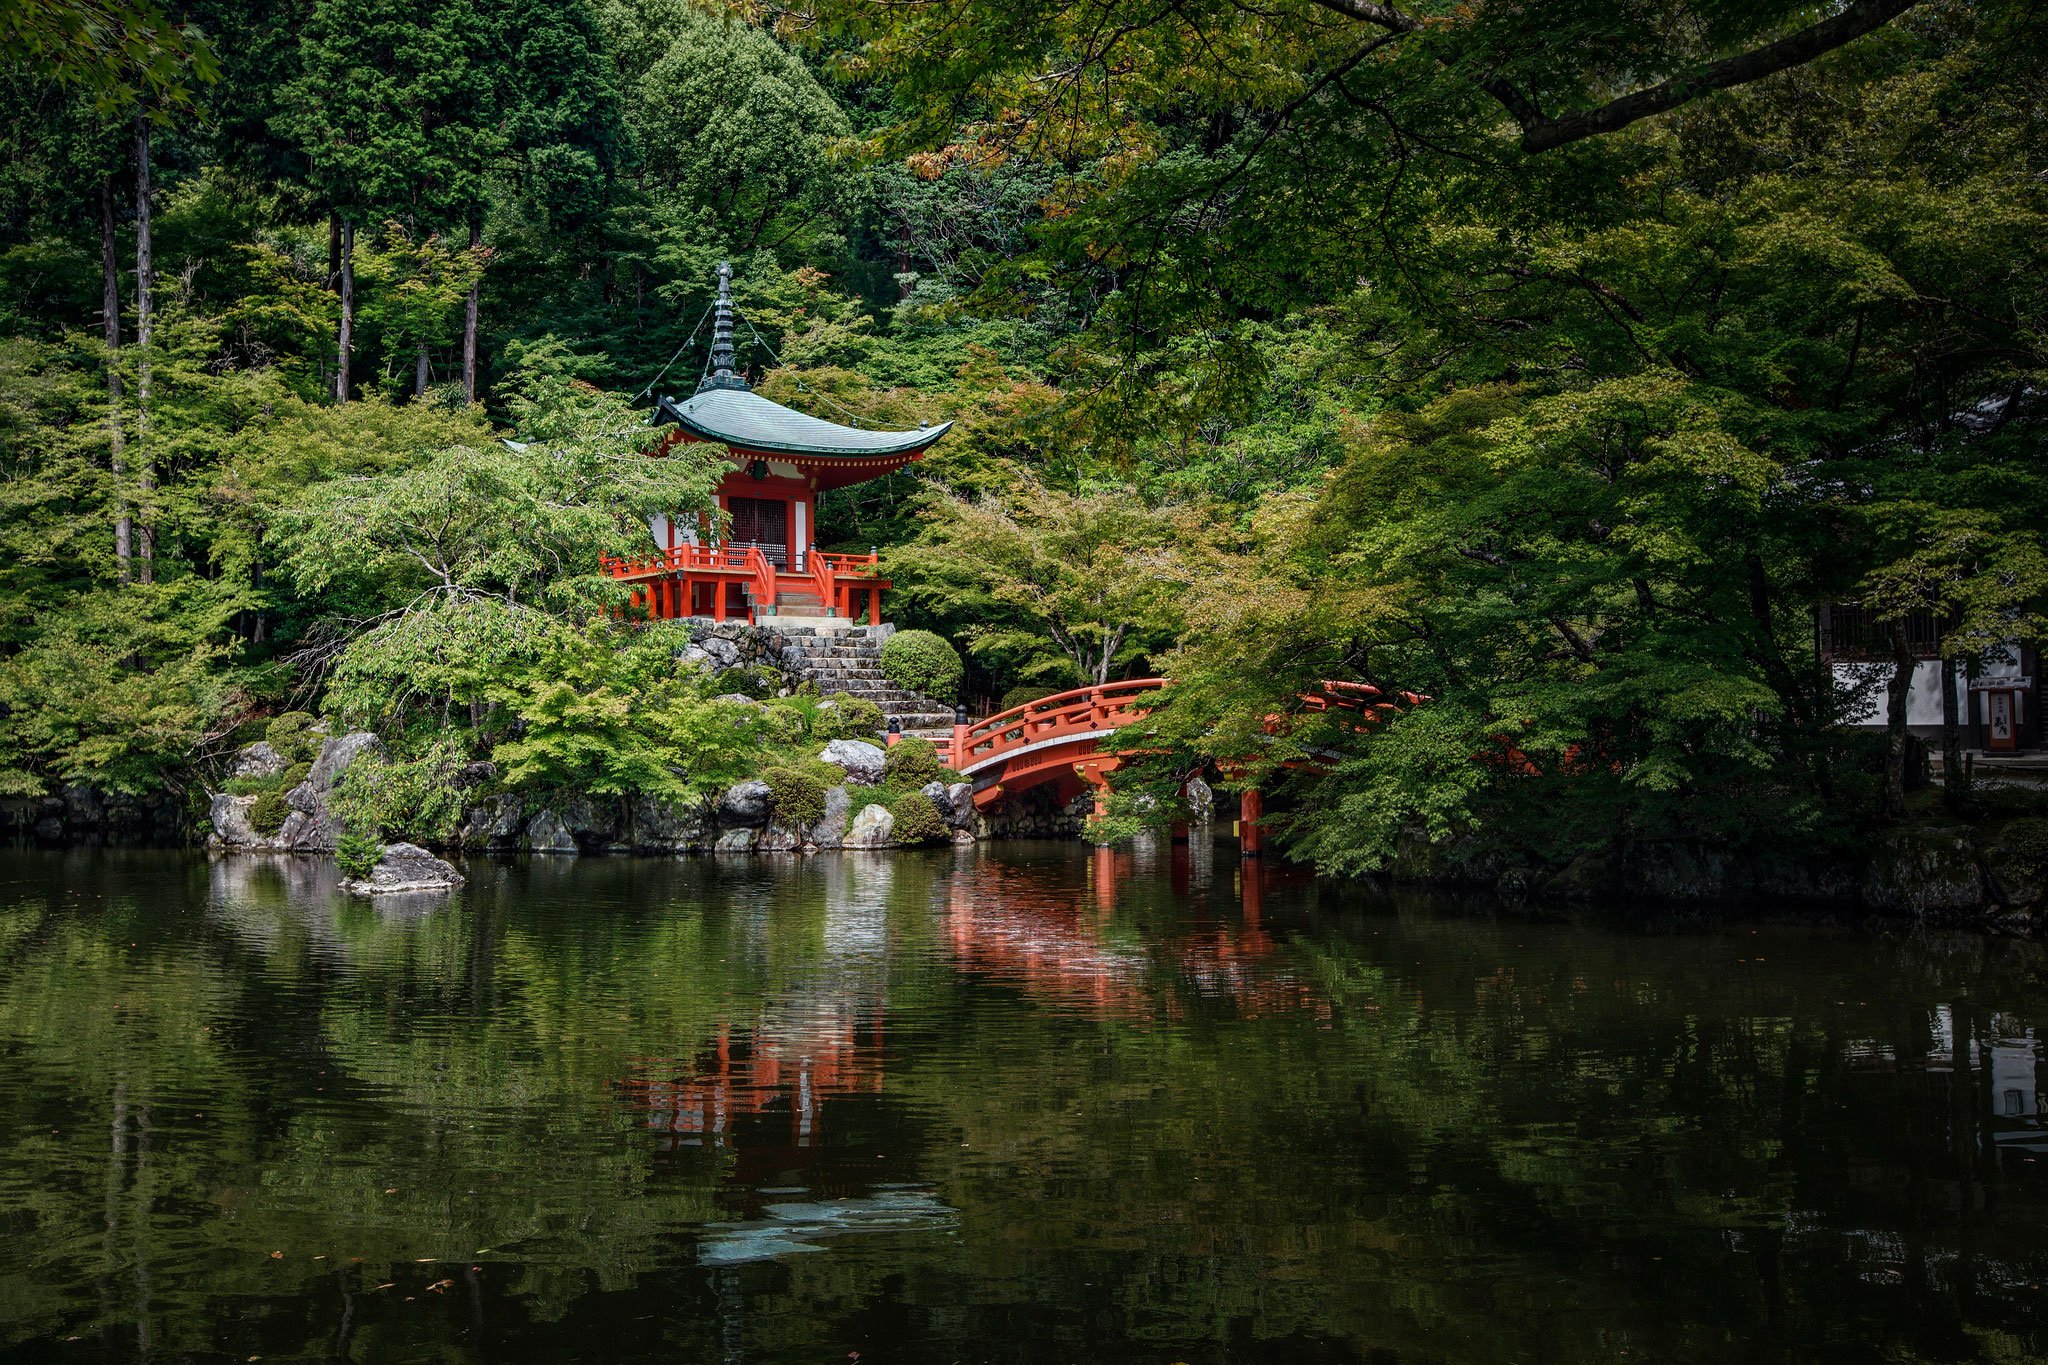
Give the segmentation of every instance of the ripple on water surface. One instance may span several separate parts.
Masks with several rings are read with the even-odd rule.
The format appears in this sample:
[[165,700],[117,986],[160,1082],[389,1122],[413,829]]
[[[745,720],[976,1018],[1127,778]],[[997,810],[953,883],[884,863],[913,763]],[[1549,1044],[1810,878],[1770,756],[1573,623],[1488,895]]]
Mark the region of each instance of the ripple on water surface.
[[0,853],[0,1354],[28,1359],[685,1360],[1421,1360],[2023,1359],[2048,1354],[2048,1257],[2037,1031],[2048,1017],[2039,950],[2027,943],[1791,921],[1549,913],[1321,885],[1202,842],[1110,853],[1053,844],[799,858],[475,862],[460,893],[371,903],[338,896],[326,862],[100,850]]

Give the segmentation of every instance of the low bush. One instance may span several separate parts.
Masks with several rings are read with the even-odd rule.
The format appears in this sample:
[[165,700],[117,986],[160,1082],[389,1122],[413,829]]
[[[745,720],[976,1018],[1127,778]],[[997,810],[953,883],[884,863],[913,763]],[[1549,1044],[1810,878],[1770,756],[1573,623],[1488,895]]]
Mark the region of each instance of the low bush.
[[814,737],[825,739],[850,739],[873,740],[882,729],[883,719],[880,707],[874,703],[842,692],[832,697],[832,706],[820,709],[813,730]]
[[964,668],[960,655],[946,640],[928,631],[906,630],[892,634],[881,649],[880,664],[884,677],[897,686],[949,703],[956,699]]
[[290,760],[309,760],[314,756],[315,748],[314,736],[309,733],[317,718],[304,711],[286,711],[271,719],[265,731],[265,739],[280,756]]
[[770,788],[770,807],[773,818],[785,827],[797,831],[807,830],[823,817],[826,786],[814,772],[792,767],[775,767],[763,772],[763,779]]
[[797,742],[803,738],[806,728],[804,715],[798,710],[788,706],[771,703],[761,708],[760,714],[764,736],[770,743],[785,744]]
[[918,787],[939,778],[943,770],[937,750],[930,741],[918,736],[906,736],[887,750],[884,769],[885,780],[892,785]]
[[368,877],[382,857],[382,844],[376,832],[344,831],[337,839],[336,859],[341,870],[349,876],[360,880]]
[[917,792],[909,792],[896,798],[890,809],[895,820],[893,838],[900,843],[928,842],[948,837],[948,829],[936,806],[930,799]]

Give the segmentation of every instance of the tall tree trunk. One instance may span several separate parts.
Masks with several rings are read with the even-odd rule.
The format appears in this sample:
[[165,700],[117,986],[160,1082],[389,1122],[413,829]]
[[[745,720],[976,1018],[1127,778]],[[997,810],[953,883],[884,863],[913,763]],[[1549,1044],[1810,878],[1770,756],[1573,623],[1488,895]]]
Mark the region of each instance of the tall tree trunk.
[[[476,402],[477,351],[480,296],[480,278],[473,281],[466,300],[463,342],[462,369],[463,392],[466,402]],[[473,254],[481,243],[480,225],[472,222],[469,232],[469,244]]]
[[430,364],[428,346],[423,342],[418,345],[416,356],[415,398],[423,396],[427,387],[430,376]]
[[1908,701],[1916,663],[1908,641],[1906,620],[1902,617],[1890,623],[1894,671],[1888,686],[1888,723],[1889,739],[1886,758],[1886,814],[1895,819],[1905,815]]
[[338,342],[335,396],[337,405],[345,405],[349,396],[354,304],[353,253],[354,231],[352,223],[344,222],[341,227],[340,275],[341,311]]
[[109,404],[109,431],[110,465],[116,491],[115,548],[121,582],[132,582],[132,542],[133,522],[127,502],[125,436],[121,406],[122,384],[119,367],[119,353],[121,345],[119,268],[117,255],[114,204],[114,177],[110,174],[102,178],[99,191],[103,293],[103,332],[108,354],[106,381]]
[[148,446],[148,427],[152,372],[151,368],[153,267],[152,246],[150,133],[146,115],[139,115],[135,140],[137,184],[137,423],[136,430],[137,488],[140,518],[135,528],[135,550],[139,565],[139,579],[143,584],[154,582],[155,528],[153,524],[153,494],[156,484],[154,460]]
[[1940,662],[1943,717],[1942,747],[1944,804],[1952,812],[1959,809],[1966,795],[1963,763],[1959,700],[1956,674],[1961,662],[1957,660],[1945,658]]
[[343,231],[341,217],[338,211],[331,209],[328,227],[328,260],[326,276],[326,288],[338,290],[341,265]]

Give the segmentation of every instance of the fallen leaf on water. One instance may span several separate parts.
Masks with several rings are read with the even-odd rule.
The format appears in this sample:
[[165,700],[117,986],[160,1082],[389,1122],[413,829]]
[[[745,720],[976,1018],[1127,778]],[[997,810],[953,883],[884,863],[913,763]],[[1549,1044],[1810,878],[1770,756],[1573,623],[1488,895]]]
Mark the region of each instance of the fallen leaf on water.
[[375,1290],[380,1290],[395,1287],[395,1282],[388,1282],[377,1286],[376,1285]]
[[270,1259],[282,1259],[285,1254],[281,1251],[273,1251],[270,1255]]
[[416,1263],[432,1263],[436,1258],[423,1257],[421,1258],[416,1258]]
[[388,1195],[397,1193],[397,1188],[390,1188],[383,1191]]
[[433,1284],[427,1287],[434,1292],[443,1292],[448,1288],[453,1286],[455,1282],[452,1278],[448,1278]]

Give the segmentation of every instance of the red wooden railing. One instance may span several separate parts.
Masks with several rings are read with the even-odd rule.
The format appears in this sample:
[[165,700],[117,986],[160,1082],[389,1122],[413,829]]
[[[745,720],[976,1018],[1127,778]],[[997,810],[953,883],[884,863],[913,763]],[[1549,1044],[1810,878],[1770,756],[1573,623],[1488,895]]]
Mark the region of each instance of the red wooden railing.
[[757,546],[717,546],[683,545],[672,551],[619,558],[601,556],[601,563],[614,579],[639,584],[629,599],[628,608],[642,609],[658,620],[690,615],[695,584],[706,581],[712,585],[713,617],[725,620],[725,585],[735,581],[752,589],[753,602],[748,619],[757,619],[759,606],[772,606],[776,598],[776,570]]
[[833,595],[825,597],[827,608],[854,620],[853,593],[864,588],[868,594],[868,619],[871,624],[880,624],[880,592],[889,584],[878,578],[879,554],[843,554],[819,554],[813,557],[827,562],[832,577]]
[[820,611],[829,614],[834,611],[836,602],[835,571],[829,556],[813,550],[806,558],[806,569],[816,588]]
[[[1047,741],[1103,736],[1141,719],[1151,710],[1141,699],[1168,685],[1164,679],[1147,678],[1074,689],[1005,710],[974,725],[955,725],[953,737],[935,742],[948,767],[966,773],[987,769],[1004,758]],[[1400,692],[1387,701],[1385,693],[1370,684],[1326,680],[1318,691],[1300,696],[1304,712],[1344,711],[1360,715],[1360,729],[1408,705],[1420,705],[1428,698],[1412,692]],[[1288,728],[1285,716],[1272,716],[1265,728],[1272,734]]]
[[956,726],[953,738],[942,745],[948,766],[967,774],[985,768],[1025,748],[1051,740],[1074,739],[1106,734],[1143,717],[1149,709],[1136,700],[1167,685],[1164,679],[1150,678],[1078,688],[1015,707],[970,726]]

